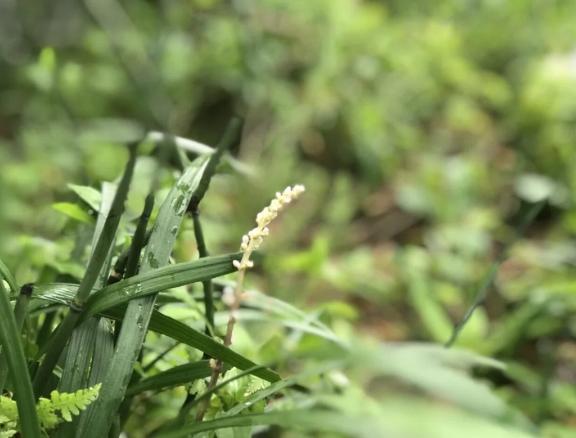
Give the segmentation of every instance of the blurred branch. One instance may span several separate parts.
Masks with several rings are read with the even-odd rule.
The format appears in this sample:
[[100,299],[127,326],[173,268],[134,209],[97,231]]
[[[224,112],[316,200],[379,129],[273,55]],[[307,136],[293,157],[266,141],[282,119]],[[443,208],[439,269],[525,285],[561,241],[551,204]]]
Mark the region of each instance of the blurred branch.
[[[200,155],[204,155],[213,154],[216,150],[215,148],[199,142],[189,139],[183,137],[175,136],[157,131],[150,131],[146,136],[145,141],[149,141],[155,143],[160,143],[169,139],[175,143],[177,147],[185,151]],[[226,153],[222,158],[229,163],[232,168],[242,174],[249,176],[256,176],[257,172],[254,167],[246,164]]]

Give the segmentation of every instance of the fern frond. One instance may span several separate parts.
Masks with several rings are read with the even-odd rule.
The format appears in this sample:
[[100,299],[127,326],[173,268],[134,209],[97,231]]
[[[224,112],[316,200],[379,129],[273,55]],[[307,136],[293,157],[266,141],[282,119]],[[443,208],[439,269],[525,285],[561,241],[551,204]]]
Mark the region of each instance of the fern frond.
[[[92,387],[79,390],[73,393],[61,393],[57,391],[52,391],[50,395],[50,399],[44,398],[40,398],[36,406],[39,420],[44,431],[53,429],[59,424],[64,421],[71,422],[73,415],[78,415],[91,403],[97,399],[101,385],[100,383]],[[17,433],[18,412],[16,402],[8,397],[0,396],[0,438],[7,438],[11,437]]]
[[[40,399],[40,404],[45,400],[44,406],[47,411],[50,425],[52,424],[55,416],[57,420],[57,425],[60,420],[57,415],[58,410],[60,413],[60,417],[66,421],[71,423],[73,415],[78,415],[91,403],[97,399],[101,385],[102,384],[98,384],[89,388],[79,390],[73,393],[61,393],[57,391],[52,391],[50,400],[45,399]],[[44,418],[40,415],[41,421]],[[42,425],[48,429],[50,427]]]
[[18,433],[16,429],[18,416],[16,401],[4,396],[0,396],[0,438],[9,438]]

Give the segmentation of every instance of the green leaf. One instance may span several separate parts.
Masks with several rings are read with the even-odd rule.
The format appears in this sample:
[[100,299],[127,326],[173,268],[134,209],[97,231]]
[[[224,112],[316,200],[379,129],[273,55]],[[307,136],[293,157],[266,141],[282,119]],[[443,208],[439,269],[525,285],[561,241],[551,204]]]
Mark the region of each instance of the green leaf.
[[495,367],[502,369],[503,365],[499,362],[464,350],[451,350],[435,344],[415,343],[403,343],[395,344],[391,343],[377,346],[371,345],[358,346],[350,356],[352,363],[365,372],[373,371],[379,375],[387,376],[402,380],[421,389],[430,395],[439,398],[480,414],[497,418],[508,418],[510,414],[510,409],[491,389],[486,383],[475,379],[468,375],[467,370],[474,366]]
[[404,275],[406,279],[410,301],[417,313],[423,327],[433,340],[441,342],[448,338],[451,334],[453,325],[448,315],[441,304],[434,295],[433,283],[430,276],[427,272],[428,268],[428,261],[427,256],[422,249],[414,247],[408,249],[404,252],[402,265],[404,268]]
[[[205,334],[159,312],[154,310],[151,317],[149,329],[197,349],[232,366],[244,370],[257,366],[253,362],[213,339]],[[65,284],[56,284],[52,285],[35,287],[35,299],[67,305],[74,295],[77,285]],[[279,381],[279,377],[275,372],[269,369],[255,370],[254,375],[271,382]],[[123,320],[125,312],[124,307],[116,307],[105,310],[101,315],[114,319]]]
[[[117,341],[115,353],[104,381],[100,397],[88,412],[86,420],[81,423],[78,433],[87,438],[95,438],[108,433],[114,416],[124,397],[136,361],[144,341],[155,302],[155,295],[132,299],[126,311],[126,315]],[[172,189],[161,207],[143,257],[141,272],[145,274],[168,264],[169,260],[178,232],[189,202],[195,190],[199,183],[207,162],[206,157],[201,157],[192,163],[185,171],[176,185]]]
[[[359,437],[382,436],[381,430],[371,428],[365,419],[358,418],[354,420],[341,415],[339,412],[329,411],[295,410],[297,411],[281,411],[258,414],[240,415],[224,417],[209,421],[188,423],[175,430],[163,433],[157,437],[167,438],[188,437],[199,433],[235,427],[250,427],[268,425],[275,425],[282,426],[290,430],[299,430],[335,432],[349,436]],[[369,435],[369,431],[374,435]]]
[[[256,364],[237,353],[203,333],[192,328],[159,312],[154,312],[150,322],[150,329],[156,332],[164,334],[180,342],[198,349],[206,353],[215,359],[219,359],[228,364],[243,370],[257,366]],[[274,382],[280,379],[277,373],[267,368],[254,371],[254,375],[270,382]]]
[[[70,340],[61,377],[58,388],[60,392],[70,392],[96,384],[101,380],[101,374],[108,364],[113,352],[113,339],[109,326],[110,322],[104,319],[96,318],[90,318],[75,329]],[[92,247],[95,248],[103,229],[116,192],[116,185],[105,183],[102,190],[102,197],[98,201],[100,207],[94,211],[98,211],[98,218],[92,240]],[[105,284],[110,268],[112,253],[110,249],[94,288],[100,288]],[[78,421],[74,420],[60,427],[55,436],[59,438],[74,436]],[[100,198],[100,193],[91,188],[87,188],[97,193]]]
[[157,374],[151,377],[144,379],[129,387],[126,393],[127,396],[132,396],[144,391],[153,390],[159,390],[181,385],[192,382],[197,379],[209,377],[212,372],[208,359],[175,367]]
[[3,355],[6,359],[12,379],[20,420],[20,426],[24,436],[34,438],[41,437],[40,427],[36,411],[34,394],[22,343],[20,335],[9,299],[8,294],[3,284],[0,281],[0,343],[2,346]]
[[197,396],[191,401],[185,404],[181,409],[177,418],[171,423],[165,426],[163,429],[168,430],[172,430],[180,427],[187,417],[189,412],[196,406],[203,402],[210,399],[212,395],[216,393],[221,389],[235,381],[247,376],[262,368],[262,366],[258,366],[243,371],[239,373],[235,373],[233,376],[221,381],[214,386],[209,386],[206,391],[199,396]]
[[[128,302],[134,299],[184,285],[227,274],[236,271],[231,262],[240,258],[240,253],[219,256],[215,256],[180,264],[171,265],[131,277],[94,292],[89,298],[85,310],[85,317],[92,315]],[[70,305],[79,285],[59,283],[41,286],[35,285],[33,298],[43,300]]]
[[508,251],[512,244],[524,234],[528,227],[535,219],[546,205],[545,199],[528,207],[521,217],[519,222],[516,227],[516,234],[513,240],[507,243],[490,267],[485,276],[476,289],[472,302],[462,317],[454,327],[452,334],[446,343],[447,348],[451,346],[456,342],[460,333],[477,308],[484,302],[501,266],[508,255]]
[[292,305],[277,298],[266,295],[256,291],[246,291],[243,299],[244,303],[251,309],[258,309],[257,311],[253,310],[243,310],[239,311],[239,320],[251,320],[271,322],[280,324],[303,332],[312,334],[342,345],[343,341],[335,335],[332,330],[320,321],[317,315],[304,312]]
[[171,288],[202,281],[230,273],[235,271],[231,261],[240,258],[240,254],[229,254],[229,255],[209,257],[189,262],[164,267],[131,277],[109,286],[91,295],[86,306],[86,315],[93,315],[107,309]]
[[64,202],[59,203],[55,203],[52,205],[53,209],[62,213],[72,219],[85,223],[93,223],[94,219],[86,211],[76,204]]
[[81,313],[77,310],[82,308],[102,272],[102,268],[109,259],[110,252],[124,209],[124,205],[127,198],[134,171],[137,157],[136,144],[130,144],[129,149],[130,155],[110,209],[94,247],[84,275],[77,291],[71,311],[66,315],[47,343],[45,357],[34,377],[34,386],[37,393],[41,394],[59,358],[80,318]]
[[7,282],[10,288],[11,295],[14,295],[18,293],[18,289],[16,281],[12,274],[5,263],[0,259],[0,277],[1,275],[0,281],[2,281],[2,278]]
[[73,191],[89,206],[97,213],[101,207],[102,197],[101,193],[97,190],[91,187],[87,186],[83,186],[72,184],[68,184],[68,187]]
[[386,403],[378,403],[366,396],[339,397],[335,396],[324,400],[329,403],[331,398],[336,409],[325,409],[315,406],[305,409],[281,411],[273,411],[257,414],[228,416],[202,422],[188,422],[176,429],[167,431],[162,431],[155,437],[172,438],[194,436],[200,433],[232,428],[276,425],[293,432],[327,432],[331,435],[365,438],[380,437],[411,438],[421,436],[425,424],[425,437],[430,438],[459,438],[464,435],[471,438],[528,438],[534,436],[527,432],[446,406],[400,397],[392,393],[387,398]]

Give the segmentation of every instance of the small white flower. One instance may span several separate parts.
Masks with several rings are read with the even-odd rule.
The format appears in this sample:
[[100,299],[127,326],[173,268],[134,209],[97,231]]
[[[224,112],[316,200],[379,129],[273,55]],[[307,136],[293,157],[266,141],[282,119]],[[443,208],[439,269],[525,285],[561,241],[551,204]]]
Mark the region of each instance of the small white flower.
[[282,192],[277,192],[270,204],[257,214],[256,219],[257,226],[242,237],[240,248],[243,253],[242,261],[233,260],[233,264],[239,271],[253,267],[254,265],[250,258],[252,252],[260,247],[263,242],[263,238],[269,235],[270,232],[268,226],[272,220],[276,218],[285,205],[296,199],[299,195],[305,191],[304,185],[296,185],[292,187],[288,187]]

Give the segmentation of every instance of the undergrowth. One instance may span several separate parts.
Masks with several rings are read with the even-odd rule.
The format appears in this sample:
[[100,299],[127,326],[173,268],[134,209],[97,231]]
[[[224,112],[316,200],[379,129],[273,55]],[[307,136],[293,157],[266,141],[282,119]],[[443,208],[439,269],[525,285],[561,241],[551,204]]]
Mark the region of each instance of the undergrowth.
[[[413,343],[384,344],[342,329],[318,312],[308,313],[258,290],[244,279],[249,268],[262,268],[262,255],[255,252],[262,243],[278,213],[305,190],[300,184],[277,193],[271,204],[256,216],[257,226],[243,237],[240,251],[211,256],[200,207],[217,170],[234,171],[233,178],[242,178],[228,151],[241,141],[242,123],[234,118],[225,131],[218,146],[192,157],[181,151],[178,138],[162,137],[159,142],[142,141],[129,144],[125,170],[117,184],[104,183],[100,189],[71,185],[78,202],[60,203],[55,207],[69,218],[73,237],[70,257],[85,267],[77,274],[47,266],[39,271],[37,284],[20,286],[8,269],[9,261],[0,264],[1,275],[0,330],[3,351],[0,360],[0,419],[3,437],[19,433],[28,438],[49,434],[59,437],[100,437],[121,435],[175,437],[202,434],[242,437],[264,428],[278,427],[316,436],[423,436],[413,418],[428,422],[427,437],[459,437],[464,431],[473,430],[469,436],[519,437],[532,435],[538,429],[529,417],[502,399],[486,382],[471,376],[473,368],[504,374],[505,364],[468,352],[435,344]],[[179,261],[176,249],[182,244],[183,228],[193,232],[197,258]],[[125,208],[135,188],[148,188],[139,200],[140,214]],[[152,181],[134,170],[143,163],[151,167]],[[453,342],[468,319],[468,313],[454,329]],[[485,295],[478,295],[470,307],[471,314]]]

